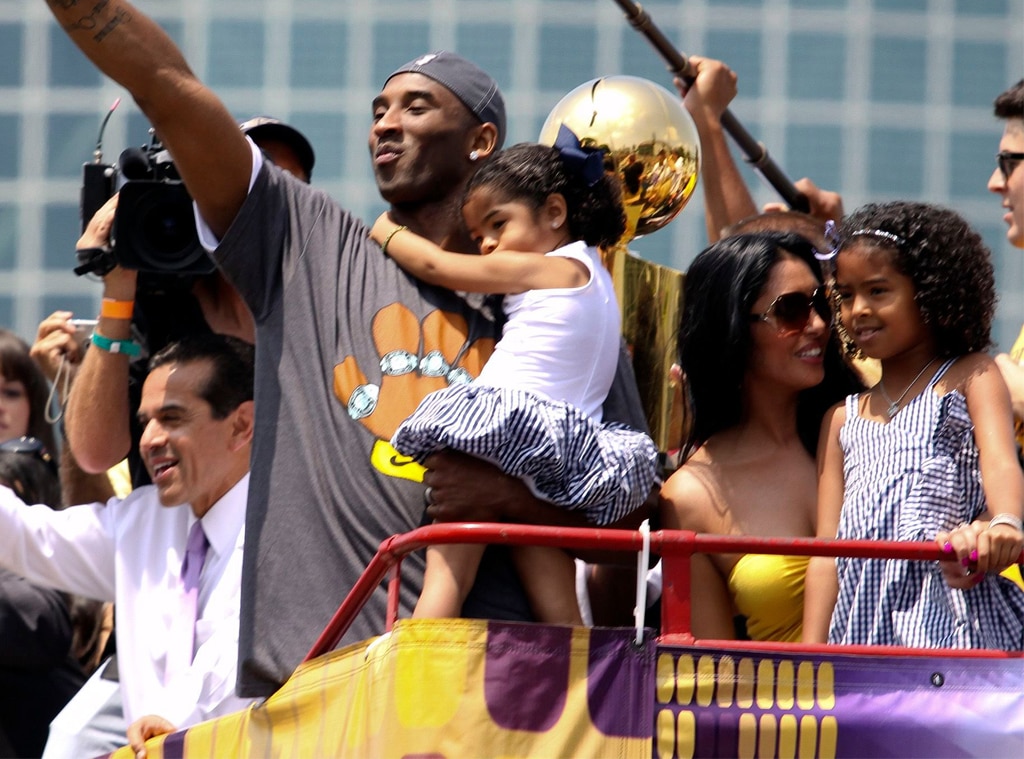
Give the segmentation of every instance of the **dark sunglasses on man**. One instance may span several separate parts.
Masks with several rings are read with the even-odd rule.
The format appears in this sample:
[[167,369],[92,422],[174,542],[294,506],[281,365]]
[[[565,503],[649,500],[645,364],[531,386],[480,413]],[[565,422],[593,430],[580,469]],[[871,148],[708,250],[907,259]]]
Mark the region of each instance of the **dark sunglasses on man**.
[[1004,181],[1008,181],[1011,175],[1019,164],[1024,160],[1024,152],[1018,152],[1002,151],[996,154],[996,158],[998,167],[1003,176]]
[[803,332],[810,321],[812,312],[816,312],[830,329],[834,321],[834,313],[825,287],[818,287],[809,295],[802,292],[791,292],[780,295],[772,302],[764,312],[749,315],[752,321],[763,321],[775,327],[779,335],[783,336]]

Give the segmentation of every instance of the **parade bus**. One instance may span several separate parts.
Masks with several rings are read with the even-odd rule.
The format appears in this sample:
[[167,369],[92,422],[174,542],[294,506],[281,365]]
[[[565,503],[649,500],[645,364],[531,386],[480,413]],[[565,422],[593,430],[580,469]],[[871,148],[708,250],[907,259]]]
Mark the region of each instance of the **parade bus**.
[[[667,531],[559,528],[504,524],[436,524],[386,539],[295,673],[273,696],[249,709],[149,741],[148,759],[204,757],[438,759],[447,757],[681,759],[692,757],[1024,757],[1024,659],[1020,652],[699,640],[690,633],[690,557],[715,552],[900,559],[932,561],[947,559],[933,543],[735,537]],[[465,619],[398,619],[398,586],[403,557],[432,543],[489,543],[635,552],[639,569],[633,627],[578,627]],[[334,650],[361,608],[384,581],[389,585],[388,619],[381,636]],[[646,625],[646,572],[652,556],[661,558],[663,579],[658,629]],[[132,759],[128,747],[111,754],[113,759]]]

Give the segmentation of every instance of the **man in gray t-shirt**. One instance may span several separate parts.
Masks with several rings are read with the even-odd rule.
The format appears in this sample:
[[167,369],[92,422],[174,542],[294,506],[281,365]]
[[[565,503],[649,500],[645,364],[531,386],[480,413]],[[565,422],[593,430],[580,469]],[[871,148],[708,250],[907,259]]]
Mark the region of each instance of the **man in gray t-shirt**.
[[[366,227],[324,194],[262,161],[217,97],[194,78],[177,48],[156,24],[126,3],[94,8],[92,31],[77,30],[78,11],[50,2],[51,10],[85,54],[133,95],[171,153],[205,223],[218,244],[213,256],[252,310],[257,325],[256,414],[242,599],[239,694],[249,696],[269,695],[302,659],[383,538],[424,523],[423,470],[397,456],[386,441],[427,392],[478,373],[500,334],[500,322],[484,303],[472,303],[449,291],[422,284],[405,274],[368,239]],[[462,188],[478,164],[501,146],[505,127],[504,107],[495,82],[476,66],[450,53],[433,53],[414,60],[390,76],[374,103],[369,145],[378,187],[395,221],[449,249],[476,252],[461,223]],[[435,502],[428,515],[448,518],[468,515],[471,504],[485,505],[478,518],[570,524],[580,517],[536,501],[523,485],[482,462],[443,454],[430,463]],[[468,615],[524,620],[530,615],[516,575],[500,552],[489,552],[464,611]],[[634,388],[620,381],[613,388],[604,418],[643,425]],[[348,636],[349,641],[380,633],[386,604],[380,590]],[[423,562],[416,560],[403,571],[402,605],[411,609],[420,584]]]

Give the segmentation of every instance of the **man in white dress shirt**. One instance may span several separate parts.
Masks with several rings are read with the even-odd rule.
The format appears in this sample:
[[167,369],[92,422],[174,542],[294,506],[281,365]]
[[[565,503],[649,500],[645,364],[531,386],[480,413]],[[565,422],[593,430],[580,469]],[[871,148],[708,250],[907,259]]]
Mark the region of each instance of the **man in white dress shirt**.
[[[0,486],[0,564],[38,584],[115,603],[120,686],[132,744],[139,748],[145,738],[245,708],[252,700],[235,697],[240,587],[250,449],[253,427],[253,347],[235,338],[211,335],[174,343],[152,358],[138,413],[144,429],[139,450],[154,482],[124,498],[54,510],[44,506],[26,507],[11,490]],[[183,609],[182,568],[188,536],[198,521],[207,543],[195,599],[195,623],[182,624]]]

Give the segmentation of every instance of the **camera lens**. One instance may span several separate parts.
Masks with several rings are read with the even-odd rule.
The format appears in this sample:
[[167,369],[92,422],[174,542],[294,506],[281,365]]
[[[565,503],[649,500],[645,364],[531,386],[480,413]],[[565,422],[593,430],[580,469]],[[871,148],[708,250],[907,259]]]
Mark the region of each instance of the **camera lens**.
[[184,206],[171,200],[167,203],[155,203],[149,208],[140,209],[142,216],[137,220],[139,235],[148,242],[148,252],[156,258],[169,263],[179,258],[182,251],[194,242],[194,230],[192,209],[191,205]]
[[198,241],[191,198],[182,183],[175,181],[131,181],[122,186],[115,222],[116,243],[115,252],[122,266],[145,271],[178,274],[202,274],[214,271],[214,265]]

